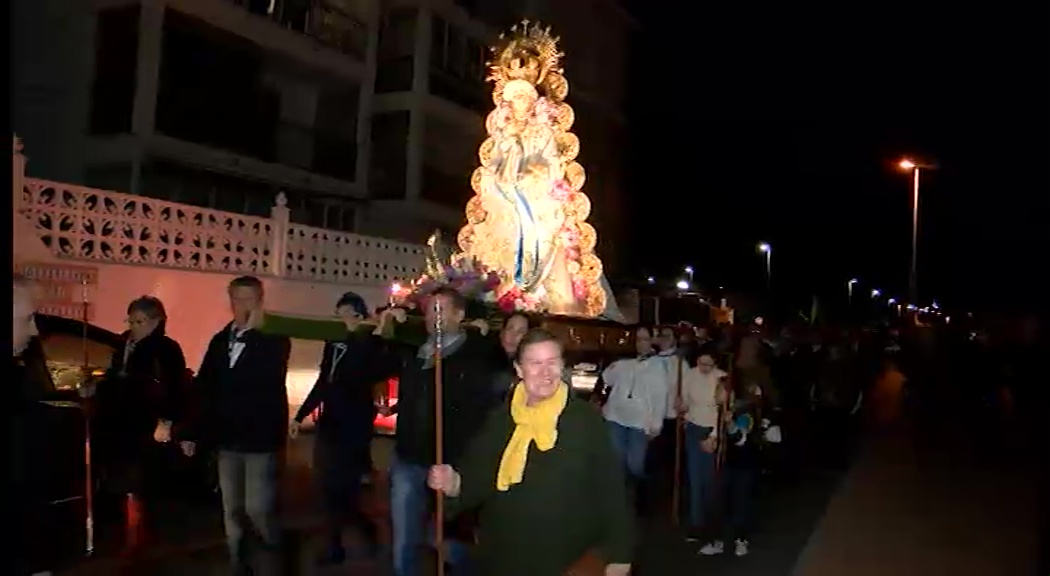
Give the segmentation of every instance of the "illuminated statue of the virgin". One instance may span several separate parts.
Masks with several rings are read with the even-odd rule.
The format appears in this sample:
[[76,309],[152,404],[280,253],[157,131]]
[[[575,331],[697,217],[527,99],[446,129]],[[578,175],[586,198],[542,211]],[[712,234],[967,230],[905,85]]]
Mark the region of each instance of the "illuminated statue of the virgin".
[[495,48],[489,79],[495,83],[493,97],[496,107],[486,118],[488,137],[479,149],[480,164],[470,180],[476,195],[467,203],[467,224],[457,237],[463,253],[499,273],[502,281],[499,293],[516,299],[519,308],[570,315],[619,317],[602,273],[602,263],[595,253],[596,231],[586,220],[590,211],[590,201],[582,191],[586,173],[575,160],[579,152],[579,140],[570,130],[575,116],[571,107],[564,101],[569,89],[560,67],[561,54],[549,30],[525,21]]

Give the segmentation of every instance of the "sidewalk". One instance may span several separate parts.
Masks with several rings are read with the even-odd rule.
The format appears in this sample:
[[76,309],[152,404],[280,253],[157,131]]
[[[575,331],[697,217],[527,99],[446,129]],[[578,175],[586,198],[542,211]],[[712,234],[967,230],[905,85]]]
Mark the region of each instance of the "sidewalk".
[[865,450],[829,504],[827,512],[810,539],[794,571],[794,576],[928,576],[935,573],[956,576],[1033,576],[1035,572],[1035,486],[1013,456],[1002,454],[1009,438],[976,446],[994,431],[947,425],[919,432],[905,422],[898,422],[883,433],[870,439]]
[[[122,526],[98,526],[95,531],[106,539],[100,543],[96,557],[88,558],[69,568],[58,572],[59,576],[92,576],[138,574],[154,576],[192,574],[202,576],[228,573],[220,507],[217,500],[210,505],[189,507],[179,511],[179,517],[168,525],[158,541],[133,561],[118,556]],[[282,479],[281,500],[282,524],[294,543],[294,553],[300,574],[314,574],[311,562],[318,549],[317,537],[323,526],[316,501],[316,492],[311,464],[313,436],[306,434],[290,443],[287,464]],[[391,439],[378,436],[373,442],[373,460],[378,471],[374,483],[363,496],[365,509],[379,522],[381,540],[388,540],[388,515],[386,471],[389,466]],[[362,576],[375,574],[374,567],[360,563],[348,563],[334,571],[316,571],[319,576],[351,573]]]

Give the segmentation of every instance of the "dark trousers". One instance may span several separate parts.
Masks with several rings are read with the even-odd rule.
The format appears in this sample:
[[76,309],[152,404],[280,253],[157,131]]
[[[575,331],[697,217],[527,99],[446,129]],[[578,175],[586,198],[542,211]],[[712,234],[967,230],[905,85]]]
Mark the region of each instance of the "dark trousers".
[[750,529],[755,489],[759,473],[758,468],[753,466],[741,466],[725,465],[721,472],[722,476],[720,480],[723,488],[723,524],[722,535],[725,540],[740,539],[747,539]]
[[371,546],[377,541],[377,527],[363,511],[360,502],[362,477],[369,471],[369,460],[371,435],[362,433],[358,435],[319,434],[316,440],[314,454],[314,465],[317,470],[324,510],[329,528],[330,545],[336,549],[342,546],[342,532],[347,527],[355,527]]

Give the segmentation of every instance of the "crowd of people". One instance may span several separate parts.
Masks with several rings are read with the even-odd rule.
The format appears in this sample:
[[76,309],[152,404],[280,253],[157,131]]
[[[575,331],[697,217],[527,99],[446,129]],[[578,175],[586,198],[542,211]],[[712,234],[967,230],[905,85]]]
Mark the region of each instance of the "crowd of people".
[[[467,321],[465,297],[450,288],[438,288],[423,307],[429,339],[417,348],[383,339],[392,323],[403,322],[406,311],[390,307],[373,316],[359,295],[347,293],[334,306],[346,329],[346,338],[325,343],[317,382],[296,414],[290,415],[285,387],[291,344],[289,337],[263,331],[264,289],[257,277],[240,277],[227,287],[232,319],[213,336],[198,371],[190,378],[179,344],[165,335],[166,310],[157,298],[141,297],[128,306],[128,329],[104,379],[83,394],[89,404],[102,492],[142,503],[137,513],[162,523],[166,493],[165,460],[214,454],[232,574],[280,574],[285,565],[282,529],[277,510],[281,456],[289,437],[298,437],[305,419],[323,405],[316,427],[314,464],[328,532],[319,562],[338,565],[354,554],[379,559],[381,549],[376,522],[359,505],[363,479],[371,470],[370,448],[376,414],[399,414],[390,469],[390,558],[395,576],[417,576],[435,548],[434,502],[440,494],[445,521],[440,554],[454,576],[635,575],[636,523],[667,504],[653,495],[674,494],[672,516],[683,515],[684,535],[700,555],[749,554],[756,488],[777,465],[777,454],[798,413],[828,428],[828,437],[848,437],[848,427],[859,425],[866,388],[892,360],[924,387],[925,346],[893,330],[819,332],[807,326],[773,332],[763,325],[638,327],[634,335],[636,354],[605,365],[593,394],[575,391],[562,342],[525,313],[507,316],[497,336],[489,337],[486,324]],[[30,282],[14,279],[14,347],[16,378],[27,379],[21,357],[35,330]],[[32,492],[26,436],[32,433],[35,401],[27,394],[16,412],[15,488]],[[399,401],[392,405],[376,400],[375,383],[398,377]],[[999,390],[986,387],[992,378],[980,371],[976,406],[999,405]],[[968,335],[951,343],[985,355],[983,335]],[[352,526],[362,535],[363,550],[347,550],[342,536]],[[39,558],[25,558],[19,575],[40,571]],[[440,382],[442,405],[435,407],[435,383]],[[32,518],[31,497],[20,514]]]

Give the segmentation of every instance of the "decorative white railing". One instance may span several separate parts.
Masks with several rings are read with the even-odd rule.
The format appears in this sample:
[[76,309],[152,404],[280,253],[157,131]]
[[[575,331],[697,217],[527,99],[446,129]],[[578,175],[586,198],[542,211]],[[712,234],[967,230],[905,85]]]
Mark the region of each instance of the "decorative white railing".
[[287,259],[285,265],[285,275],[290,278],[301,278],[329,282],[344,282],[387,285],[396,280],[414,279],[420,275],[422,260],[422,246],[384,239],[322,229],[296,224],[289,224],[287,239]]
[[387,286],[391,281],[413,279],[421,273],[424,247],[385,239],[327,230],[292,223],[283,193],[279,194],[269,218],[255,217],[104,190],[25,177],[20,141],[15,137],[13,161],[15,213],[27,219],[51,253],[63,258],[244,274],[280,276],[300,280]]

